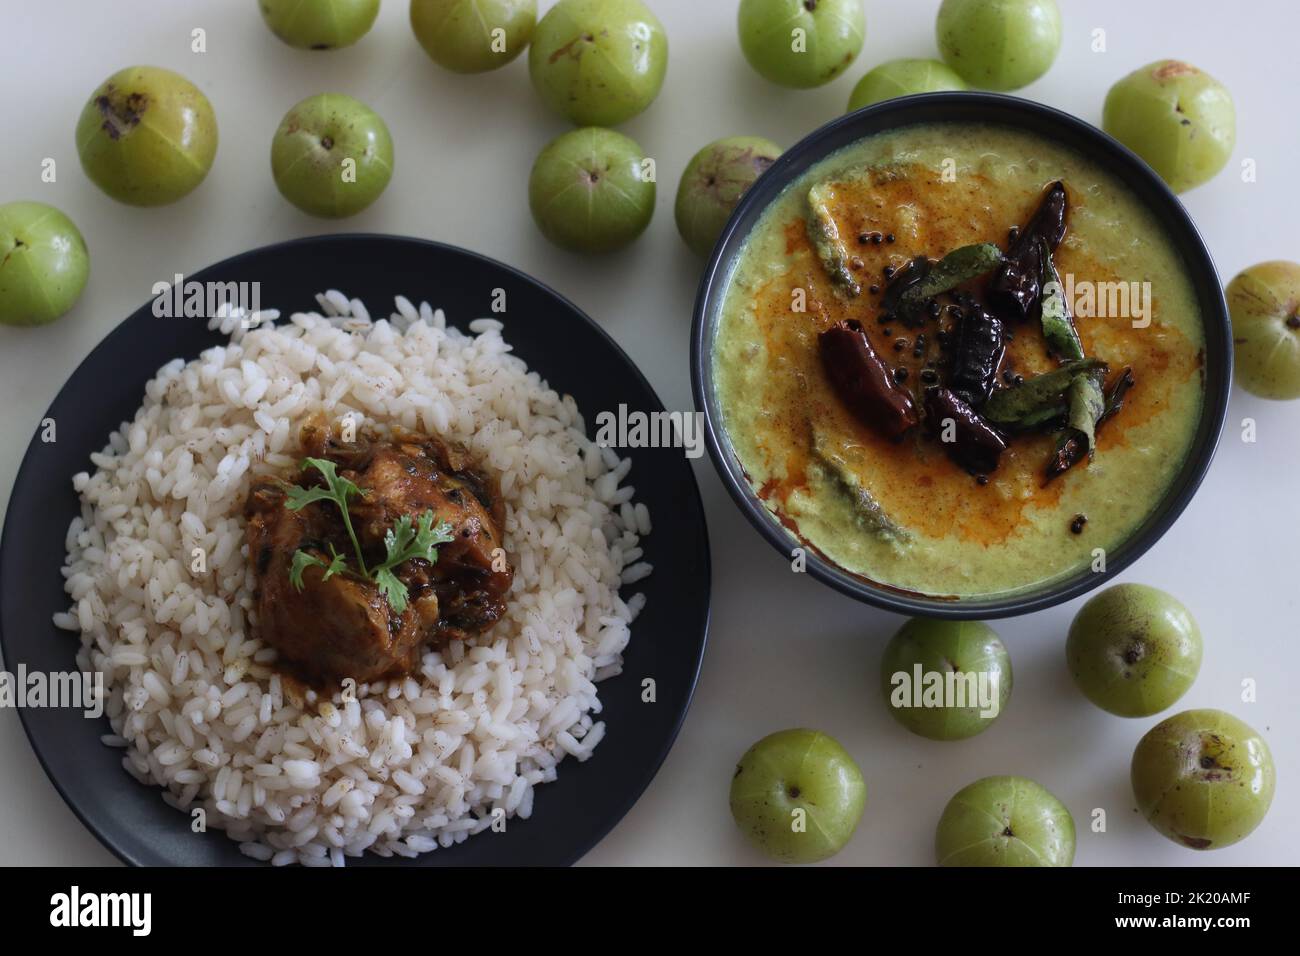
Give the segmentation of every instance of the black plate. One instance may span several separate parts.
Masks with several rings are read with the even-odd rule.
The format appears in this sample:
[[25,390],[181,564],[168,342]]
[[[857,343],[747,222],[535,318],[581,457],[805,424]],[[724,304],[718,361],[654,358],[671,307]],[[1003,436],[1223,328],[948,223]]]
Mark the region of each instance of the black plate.
[[[620,450],[634,461],[630,478],[653,517],[654,529],[642,546],[656,571],[631,589],[646,593],[648,604],[634,625],[623,674],[599,685],[608,735],[588,762],[564,761],[557,781],[537,788],[532,818],[511,820],[506,833],[485,833],[403,863],[418,865],[566,865],[579,859],[620,820],[644,791],[670,749],[689,705],[701,662],[708,624],[710,569],[705,517],[694,475],[681,449]],[[525,361],[557,390],[574,396],[591,431],[597,411],[619,409],[664,410],[649,383],[614,341],[574,305],[528,276],[493,260],[439,243],[390,236],[342,235],[304,239],[257,249],[222,262],[186,279],[201,281],[261,281],[261,306],[288,312],[318,309],[313,294],[328,286],[364,300],[376,317],[389,314],[394,293],[443,308],[450,323],[464,329],[472,319],[489,315],[493,289],[506,289],[509,310],[503,334]],[[51,616],[68,608],[61,575],[66,529],[81,509],[70,479],[141,404],[145,382],[165,363],[178,356],[188,360],[223,340],[200,319],[156,318],[147,304],[116,328],[77,369],[47,413],[57,422],[57,442],[32,441],[16,479],[0,544],[0,648],[8,671],[74,671],[78,636],[53,627]],[[138,784],[121,766],[121,753],[98,742],[110,729],[106,717],[91,721],[72,709],[20,709],[20,717],[38,758],[61,795],[86,826],[120,859],[138,865],[253,865],[221,831],[192,835],[188,816],[164,804],[159,789]],[[644,678],[656,680],[657,702],[641,703]],[[369,855],[348,865],[397,862]]]
[[1045,585],[988,598],[955,600],[903,592],[852,574],[808,547],[806,568],[816,579],[858,600],[901,614],[958,619],[988,619],[1023,614],[1065,602],[1105,583],[1134,562],[1170,528],[1198,489],[1213,457],[1227,411],[1232,371],[1232,337],[1223,291],[1209,251],[1186,210],[1160,177],[1133,152],[1099,129],[1074,116],[1033,101],[999,94],[968,92],[940,92],[891,99],[840,117],[816,130],[786,152],[746,192],[723,231],[702,278],[694,308],[691,363],[692,386],[696,408],[704,413],[706,446],[728,492],[751,523],[786,559],[797,542],[755,494],[729,442],[713,385],[712,357],[717,317],[732,267],[752,228],[772,201],[811,167],[837,151],[870,135],[911,125],[953,122],[994,124],[1031,132],[1075,150],[1115,176],[1152,212],[1184,262],[1205,323],[1204,402],[1198,427],[1186,458],[1158,505],[1120,547],[1106,555],[1106,571],[1094,574],[1089,568]]

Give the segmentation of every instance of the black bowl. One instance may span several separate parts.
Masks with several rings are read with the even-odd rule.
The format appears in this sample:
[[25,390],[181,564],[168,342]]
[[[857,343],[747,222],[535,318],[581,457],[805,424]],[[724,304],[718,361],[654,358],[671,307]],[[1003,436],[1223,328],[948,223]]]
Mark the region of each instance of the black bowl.
[[872,134],[922,123],[973,122],[1006,126],[1038,134],[1084,154],[1121,180],[1154,214],[1187,267],[1205,324],[1204,406],[1193,444],[1181,469],[1157,507],[1118,550],[1107,554],[1106,571],[1094,574],[1090,568],[1037,589],[983,599],[933,598],[897,590],[855,575],[807,548],[807,570],[817,579],[856,599],[903,614],[958,619],[986,619],[1027,613],[1067,601],[1098,586],[1130,565],[1169,529],[1196,492],[1214,455],[1227,408],[1231,381],[1232,341],[1226,305],[1212,258],[1186,210],[1157,174],[1133,153],[1105,133],[1078,118],[1035,102],[998,94],[964,92],[923,94],[891,100],[845,115],[821,127],[786,152],[745,194],[721,235],[702,278],[694,309],[691,360],[692,387],[696,406],[705,415],[707,448],[731,496],[757,530],[786,557],[798,542],[755,495],[730,444],[713,386],[712,359],[717,315],[735,259],[763,211],[787,186],[825,157]]
[[[625,655],[624,673],[599,685],[608,735],[587,762],[564,761],[557,781],[538,787],[531,819],[511,819],[505,833],[485,833],[409,861],[366,856],[360,863],[566,865],[596,844],[630,809],[666,758],[690,703],[702,658],[708,619],[710,564],[704,513],[692,469],[679,449],[630,449],[633,480],[655,523],[643,547],[655,573],[633,587],[649,598]],[[395,292],[440,306],[457,327],[489,313],[494,289],[506,289],[509,312],[501,318],[514,351],[558,390],[572,395],[590,423],[600,409],[664,410],[652,387],[614,341],[570,302],[521,272],[479,255],[438,243],[389,236],[337,235],[281,243],[228,259],[186,279],[203,282],[260,281],[262,307],[294,312],[318,308],[313,295],[324,286],[345,290],[387,316]],[[107,336],[73,374],[46,414],[57,421],[57,442],[32,441],[15,481],[0,545],[0,648],[8,671],[74,672],[79,636],[55,629],[50,616],[68,608],[61,575],[67,526],[81,510],[70,480],[142,402],[144,384],[165,363],[178,356],[190,359],[223,340],[200,319],[157,318],[146,304]],[[74,709],[19,709],[34,750],[56,788],[87,827],[118,857],[132,864],[253,865],[222,832],[190,833],[190,817],[164,804],[158,788],[139,785],[121,766],[121,752],[101,745],[99,735],[111,732],[107,719],[90,720]],[[642,680],[656,679],[656,703],[642,702]]]

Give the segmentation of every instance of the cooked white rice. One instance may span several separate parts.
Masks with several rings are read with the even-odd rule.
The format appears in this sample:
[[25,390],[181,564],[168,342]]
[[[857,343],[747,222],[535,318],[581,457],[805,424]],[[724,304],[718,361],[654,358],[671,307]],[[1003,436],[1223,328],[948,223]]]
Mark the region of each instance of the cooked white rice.
[[[276,864],[335,865],[364,852],[408,856],[451,845],[512,817],[530,817],[535,786],[553,780],[566,754],[585,761],[604,734],[596,682],[617,673],[643,594],[621,601],[617,589],[646,575],[638,539],[650,529],[650,515],[623,483],[631,464],[588,440],[575,401],[554,391],[510,351],[497,320],[477,319],[469,336],[446,326],[443,314],[399,296],[391,319],[372,322],[362,303],[333,290],[318,297],[321,313],[295,314],[276,327],[274,311],[250,317],[225,310],[211,324],[232,337],[229,344],[165,365],[148,385],[143,406],[73,480],[84,507],[67,532],[66,588],[73,605],[55,623],[82,633],[79,667],[104,673],[110,745],[124,747],[123,766],[139,780],[164,787],[164,800],[188,812],[203,808],[207,826],[224,829],[249,856]],[[506,509],[505,542],[516,571],[507,614],[487,636],[426,655],[418,675],[359,687],[354,699],[313,700],[298,708],[287,698],[274,668],[275,651],[251,637],[254,580],[246,552],[242,507],[253,475],[297,468],[296,426],[316,412],[383,430],[396,425],[459,440],[498,475]]]

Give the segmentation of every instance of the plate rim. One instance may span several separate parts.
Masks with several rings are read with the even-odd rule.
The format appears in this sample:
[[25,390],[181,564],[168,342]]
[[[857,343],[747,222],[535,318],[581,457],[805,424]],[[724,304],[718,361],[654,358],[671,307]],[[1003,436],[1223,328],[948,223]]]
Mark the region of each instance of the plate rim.
[[[626,369],[630,369],[634,381],[661,407],[667,409],[649,379],[611,334],[575,303],[543,281],[510,264],[474,250],[433,239],[382,232],[344,232],[301,237],[269,243],[228,256],[185,275],[185,281],[201,281],[213,271],[233,268],[267,252],[344,242],[376,242],[418,246],[441,255],[468,257],[537,289],[557,302],[590,328]],[[684,468],[699,516],[701,598],[703,607],[698,650],[689,669],[689,683],[668,735],[646,768],[643,779],[604,824],[593,830],[589,838],[564,857],[561,865],[572,866],[602,842],[644,796],[677,741],[697,692],[712,621],[712,558],[706,511],[694,468],[686,461]],[[68,793],[48,762],[46,750],[36,739],[25,707],[15,707],[23,733],[46,778],[85,829],[118,860],[129,866],[149,866],[92,819]],[[93,357],[105,344],[127,336],[126,326],[154,303],[155,296],[125,316],[94,344],[71,371],[46,408],[46,414],[61,401]],[[31,465],[39,437],[38,429],[27,445],[13,479],[0,533],[0,587],[6,579],[11,520],[15,507],[15,492]],[[11,648],[0,616],[0,660],[8,668]],[[396,859],[397,867],[411,868],[415,860]],[[133,781],[161,794],[165,788]],[[123,768],[124,779],[133,780]]]

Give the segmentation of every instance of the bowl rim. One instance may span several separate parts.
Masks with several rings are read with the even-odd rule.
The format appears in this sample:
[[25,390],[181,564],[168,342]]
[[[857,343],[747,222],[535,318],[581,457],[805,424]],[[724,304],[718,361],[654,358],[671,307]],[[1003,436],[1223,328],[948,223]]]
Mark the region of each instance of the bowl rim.
[[[1233,347],[1228,311],[1221,282],[1210,251],[1186,208],[1159,175],[1131,150],[1086,120],[1042,103],[1001,93],[955,91],[909,95],[880,102],[840,116],[817,128],[789,149],[745,192],[722,231],[702,274],[693,308],[690,350],[690,379],[695,409],[703,416],[706,448],[728,494],[762,536],[788,559],[796,546],[804,549],[807,570],[815,579],[859,601],[896,613],[954,620],[992,619],[1026,614],[1063,603],[1103,585],[1135,562],[1171,528],[1198,490],[1215,455],[1227,412],[1231,388]],[[812,165],[865,138],[902,127],[946,122],[982,123],[1022,129],[1083,154],[1115,176],[1148,208],[1184,263],[1201,311],[1205,338],[1202,368],[1204,387],[1201,416],[1183,462],[1151,512],[1105,558],[1104,570],[1080,569],[1043,586],[975,599],[935,597],[909,592],[853,574],[790,534],[757,496],[729,443],[714,389],[711,357],[719,303],[728,283],[734,259],[761,213]]]

